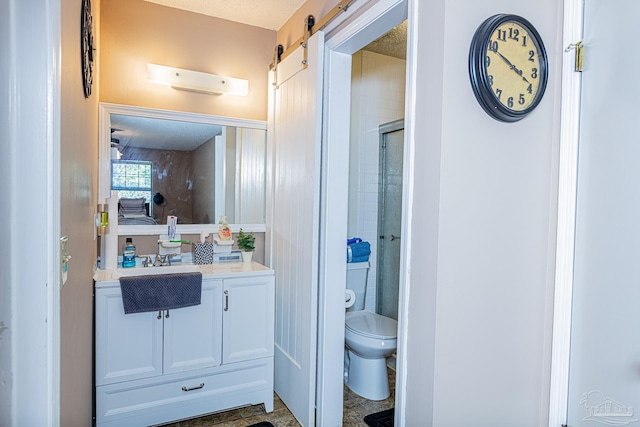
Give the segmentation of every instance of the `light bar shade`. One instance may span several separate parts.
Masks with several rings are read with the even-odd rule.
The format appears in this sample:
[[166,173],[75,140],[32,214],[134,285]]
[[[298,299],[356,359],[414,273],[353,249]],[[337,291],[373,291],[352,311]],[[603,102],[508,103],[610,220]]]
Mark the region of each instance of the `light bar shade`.
[[155,83],[167,85],[177,89],[209,94],[231,94],[241,96],[248,96],[248,80],[233,78],[195,71],[164,66],[147,63],[148,80]]

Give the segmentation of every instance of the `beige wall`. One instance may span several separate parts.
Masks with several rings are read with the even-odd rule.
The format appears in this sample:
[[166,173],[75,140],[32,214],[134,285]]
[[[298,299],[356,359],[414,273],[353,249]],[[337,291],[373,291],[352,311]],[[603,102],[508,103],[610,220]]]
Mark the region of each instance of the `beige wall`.
[[[82,0],[69,0],[62,2],[61,19],[61,106],[60,116],[61,124],[60,218],[61,236],[69,236],[68,251],[72,258],[69,264],[68,280],[61,290],[60,305],[60,426],[91,426],[92,414],[92,341],[93,295],[92,268],[96,258],[97,246],[94,238],[93,215],[96,210],[98,139],[98,85],[94,83],[92,96],[84,98],[80,60],[80,45],[79,16]],[[93,9],[95,45],[100,48],[99,28],[100,16],[100,0],[93,0],[92,5]],[[98,81],[98,65],[94,69],[94,82]]]
[[[554,275],[555,259],[562,57],[562,2],[543,0],[533,3],[523,0],[437,0],[426,3],[418,0],[417,16],[414,37],[410,37],[410,51],[416,52],[415,62],[408,63],[410,91],[414,106],[407,119],[413,124],[415,143],[411,158],[414,185],[409,224],[413,245],[408,251],[411,268],[408,307],[406,426],[420,425],[431,412],[434,426],[505,426],[536,427],[548,425]],[[487,18],[503,11],[526,17],[542,35],[549,58],[549,82],[543,99],[535,111],[517,123],[500,123],[485,113],[476,100],[470,84],[468,68],[469,44],[477,27]]]
[[[105,102],[251,119],[267,120],[267,74],[272,58],[276,40],[276,32],[268,30],[162,6],[140,0],[102,0],[102,35],[100,55],[101,59],[100,101]],[[147,63],[153,63],[249,80],[249,95],[245,97],[226,95],[210,95],[177,90],[146,81]]]

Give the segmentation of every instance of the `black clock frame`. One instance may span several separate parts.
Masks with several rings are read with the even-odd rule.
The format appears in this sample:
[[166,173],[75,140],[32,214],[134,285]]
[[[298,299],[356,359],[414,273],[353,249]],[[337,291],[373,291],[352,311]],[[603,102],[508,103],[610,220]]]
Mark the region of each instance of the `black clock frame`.
[[[523,17],[511,14],[497,14],[486,19],[477,29],[472,40],[469,53],[469,75],[475,96],[482,108],[494,119],[505,122],[515,122],[521,120],[537,107],[545,93],[548,77],[548,57],[542,39],[533,25]],[[505,22],[515,22],[523,27],[528,31],[531,40],[537,48],[539,57],[540,78],[538,90],[530,106],[523,110],[519,111],[512,110],[503,105],[494,94],[486,68],[485,57],[487,47],[495,30]]]
[[90,0],[82,0],[81,19],[81,32],[80,36],[81,42],[81,60],[84,94],[85,98],[89,98],[92,90],[93,76],[94,51],[91,6]]

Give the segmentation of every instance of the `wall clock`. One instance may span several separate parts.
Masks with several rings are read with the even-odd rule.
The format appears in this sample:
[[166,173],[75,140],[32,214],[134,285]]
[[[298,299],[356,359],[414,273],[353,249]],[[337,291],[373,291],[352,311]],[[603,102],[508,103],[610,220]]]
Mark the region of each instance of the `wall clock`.
[[84,91],[85,98],[88,98],[91,94],[93,79],[93,74],[94,52],[93,41],[92,24],[91,5],[90,0],[82,0],[81,21],[81,61]]
[[522,119],[540,103],[546,88],[548,75],[547,55],[541,37],[533,25],[523,18],[516,15],[498,14],[487,19],[477,29],[472,40],[469,55],[469,73],[472,87],[479,104],[491,117],[504,122],[514,122]]

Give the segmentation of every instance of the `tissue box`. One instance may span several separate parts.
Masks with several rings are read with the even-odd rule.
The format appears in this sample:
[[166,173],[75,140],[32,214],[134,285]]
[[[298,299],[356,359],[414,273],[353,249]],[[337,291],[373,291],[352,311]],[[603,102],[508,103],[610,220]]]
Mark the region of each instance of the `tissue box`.
[[193,254],[193,260],[194,264],[213,264],[213,256],[214,252],[213,247],[213,243],[194,243],[193,246],[194,247]]

